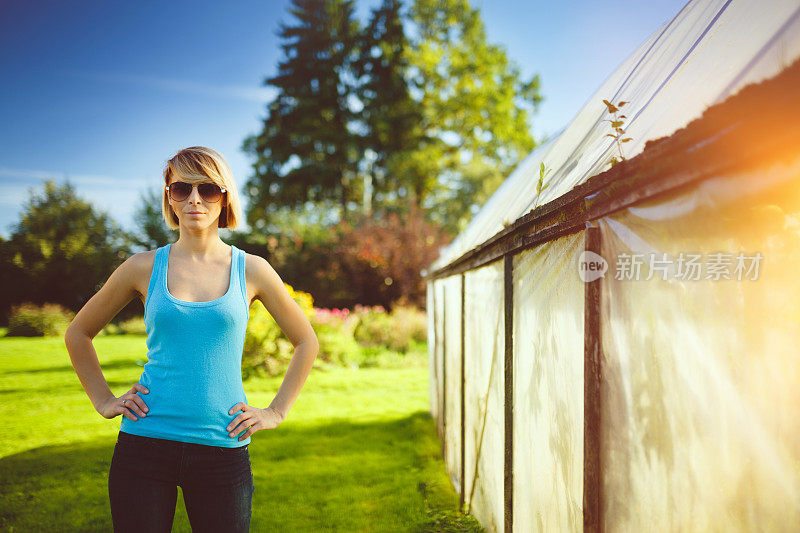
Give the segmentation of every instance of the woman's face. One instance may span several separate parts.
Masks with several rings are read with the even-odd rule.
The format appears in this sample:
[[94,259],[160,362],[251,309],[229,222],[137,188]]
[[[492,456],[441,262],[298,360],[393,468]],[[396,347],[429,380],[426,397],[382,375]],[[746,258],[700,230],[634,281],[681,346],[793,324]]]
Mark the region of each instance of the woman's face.
[[195,185],[187,198],[181,201],[175,201],[168,193],[168,201],[179,220],[179,225],[189,228],[198,229],[205,228],[212,225],[217,225],[218,219],[226,200],[226,193],[218,202],[209,202],[204,200],[199,193],[197,186],[201,183],[214,183],[211,179],[200,180],[188,179],[174,176],[170,178],[170,184],[176,181],[183,181]]

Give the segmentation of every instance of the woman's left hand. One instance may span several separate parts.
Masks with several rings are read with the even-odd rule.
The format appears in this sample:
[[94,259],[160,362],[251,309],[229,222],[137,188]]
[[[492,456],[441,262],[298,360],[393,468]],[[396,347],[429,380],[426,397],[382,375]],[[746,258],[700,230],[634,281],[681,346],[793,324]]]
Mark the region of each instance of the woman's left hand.
[[276,428],[283,421],[284,417],[271,406],[264,409],[251,406],[241,401],[233,407],[228,413],[232,415],[238,411],[242,411],[228,426],[226,429],[229,433],[229,437],[233,437],[246,428],[248,430],[237,440],[242,441],[257,431]]

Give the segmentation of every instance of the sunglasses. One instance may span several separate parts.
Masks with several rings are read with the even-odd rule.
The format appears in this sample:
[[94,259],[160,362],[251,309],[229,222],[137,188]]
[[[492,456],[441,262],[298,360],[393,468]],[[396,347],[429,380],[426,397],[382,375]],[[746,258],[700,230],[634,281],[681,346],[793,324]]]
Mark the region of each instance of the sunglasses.
[[[207,182],[196,185],[199,194],[203,201],[214,203],[219,202],[226,190],[214,183]],[[169,195],[172,200],[178,202],[186,200],[192,192],[194,185],[186,182],[177,181],[165,187]]]

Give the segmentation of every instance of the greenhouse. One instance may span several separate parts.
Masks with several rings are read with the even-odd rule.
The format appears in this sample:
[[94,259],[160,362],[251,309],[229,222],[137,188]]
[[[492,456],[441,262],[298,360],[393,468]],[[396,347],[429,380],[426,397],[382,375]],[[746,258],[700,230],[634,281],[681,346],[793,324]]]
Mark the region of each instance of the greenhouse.
[[438,426],[446,470],[466,512],[473,514],[487,531],[796,530],[800,520],[800,362],[800,107],[800,8],[796,1],[692,0],[623,62],[560,132],[528,154],[461,233],[426,271],[430,369],[430,411]]

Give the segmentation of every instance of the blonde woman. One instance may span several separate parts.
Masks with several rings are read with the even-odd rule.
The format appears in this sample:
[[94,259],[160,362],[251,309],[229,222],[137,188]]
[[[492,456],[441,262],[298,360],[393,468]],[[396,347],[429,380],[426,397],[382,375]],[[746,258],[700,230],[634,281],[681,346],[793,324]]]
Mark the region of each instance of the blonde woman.
[[[106,419],[123,415],[109,471],[108,487],[114,531],[171,531],[179,485],[193,531],[248,531],[254,487],[248,448],[253,433],[278,427],[298,396],[318,352],[318,341],[308,319],[286,290],[281,279],[267,261],[224,243],[218,235],[218,228],[236,228],[242,216],[234,178],[220,153],[206,147],[192,147],[181,150],[166,163],[161,209],[168,226],[179,231],[178,241],[156,249],[132,255],[112,273],[105,285],[78,312],[64,337],[72,364],[95,409]],[[272,404],[263,408],[248,404],[241,378],[241,361],[250,302],[259,298],[297,349]],[[137,383],[118,398],[110,389],[102,373],[91,339],[135,296],[143,301],[147,336],[148,360]]]

